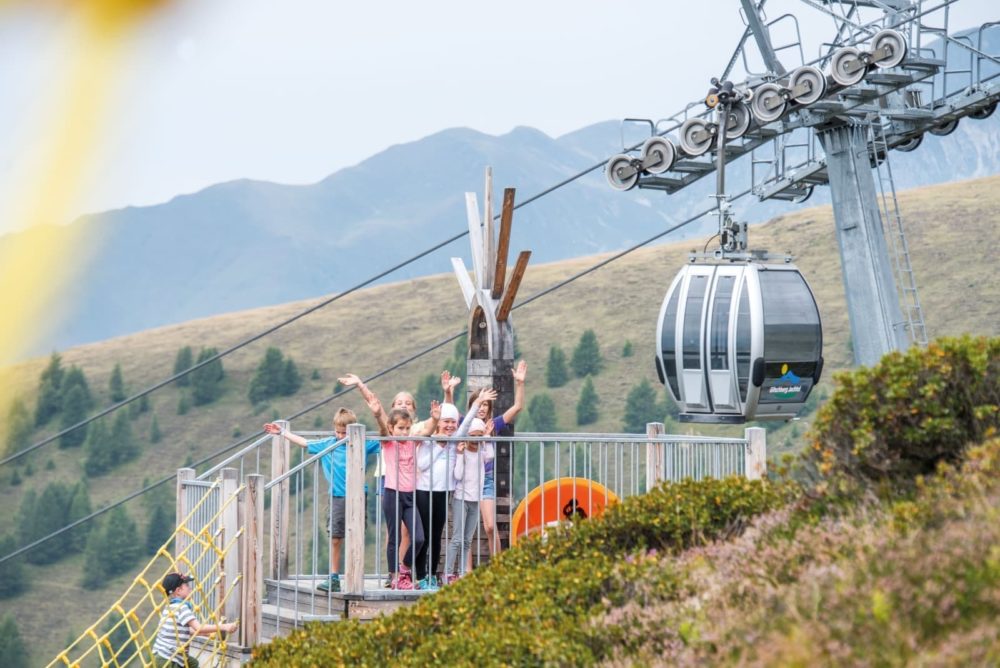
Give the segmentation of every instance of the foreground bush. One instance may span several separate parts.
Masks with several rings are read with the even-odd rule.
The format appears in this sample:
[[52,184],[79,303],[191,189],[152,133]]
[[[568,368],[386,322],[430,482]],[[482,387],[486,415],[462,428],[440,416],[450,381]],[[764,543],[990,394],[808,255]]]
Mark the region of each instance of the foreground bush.
[[933,472],[939,462],[958,462],[965,447],[997,432],[1000,418],[1000,339],[962,337],[937,340],[925,349],[911,348],[908,352],[887,354],[876,366],[837,375],[837,390],[819,413],[814,426],[814,439],[809,455],[823,474],[842,474],[863,482],[896,483]]
[[785,531],[793,511],[787,508],[763,517],[737,540],[690,550],[672,564],[676,581],[685,583],[686,594],[643,604],[630,603],[611,610],[595,624],[620,635],[612,660],[633,665],[649,662],[681,666],[726,665],[755,666],[898,666],[921,665],[973,666],[1000,665],[1000,519],[1000,438],[969,451],[968,460],[958,469],[946,466],[927,482],[921,481],[913,498],[857,506],[850,512],[809,525],[801,524],[792,538]]
[[309,626],[304,630],[255,650],[255,665],[291,666],[382,665],[577,665],[595,663],[614,647],[606,630],[587,621],[638,596],[639,584],[646,599],[675,595],[679,585],[675,573],[658,557],[738,533],[752,517],[785,504],[794,492],[790,487],[739,478],[662,485],[645,495],[629,498],[597,518],[526,541],[504,553],[489,567],[478,570],[416,605],[368,623],[349,622]]

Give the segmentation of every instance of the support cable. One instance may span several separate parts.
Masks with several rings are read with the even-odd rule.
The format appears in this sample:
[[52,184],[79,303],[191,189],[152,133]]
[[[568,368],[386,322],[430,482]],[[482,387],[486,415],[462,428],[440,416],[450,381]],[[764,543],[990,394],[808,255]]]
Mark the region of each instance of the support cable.
[[[700,212],[577,273],[532,295],[515,305],[513,309],[521,308],[633,252],[715,211],[714,206]],[[64,533],[176,478],[175,473],[161,479],[51,533],[0,558],[0,564],[18,556]],[[367,377],[366,382],[379,378],[461,337],[465,332],[461,331],[431,345],[395,364]],[[194,463],[193,468],[208,462],[263,435],[261,430],[225,447]],[[301,416],[352,390],[352,388],[334,393],[285,418],[291,420]],[[732,197],[730,201],[735,201],[750,193],[752,189],[747,189]],[[541,194],[531,199],[537,199]]]

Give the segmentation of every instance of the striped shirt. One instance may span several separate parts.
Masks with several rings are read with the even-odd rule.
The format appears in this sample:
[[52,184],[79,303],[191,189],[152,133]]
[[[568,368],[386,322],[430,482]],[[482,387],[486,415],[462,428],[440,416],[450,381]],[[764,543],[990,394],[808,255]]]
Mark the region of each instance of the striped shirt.
[[171,599],[170,603],[162,610],[160,626],[153,647],[154,653],[159,657],[165,659],[172,659],[174,663],[185,666],[185,657],[192,634],[189,624],[196,619],[190,603],[180,599]]

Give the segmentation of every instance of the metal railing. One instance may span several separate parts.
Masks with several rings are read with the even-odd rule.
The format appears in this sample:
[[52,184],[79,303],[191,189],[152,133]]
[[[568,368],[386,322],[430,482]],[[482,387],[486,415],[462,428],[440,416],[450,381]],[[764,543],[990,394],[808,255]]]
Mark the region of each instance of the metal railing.
[[[362,425],[350,425],[348,439],[336,440],[331,432],[296,432],[317,439],[301,450],[280,434],[260,439],[198,477],[247,475],[261,480],[263,540],[243,542],[241,564],[256,564],[264,588],[246,587],[246,596],[257,595],[258,601],[242,603],[259,609],[261,641],[283,634],[308,622],[342,619],[358,601],[382,598],[404,599],[422,596],[448,581],[488,562],[492,554],[528,535],[542,532],[567,519],[597,515],[605,508],[628,497],[644,493],[663,480],[744,475],[753,479],[764,474],[764,430],[748,429],[744,438],[712,438],[666,435],[660,423],[649,424],[647,434],[529,433],[510,437],[450,438],[409,436],[406,456],[380,461],[382,447],[399,448],[398,439],[371,436]],[[343,478],[344,537],[330,540],[331,474],[336,467]],[[478,445],[481,458],[492,459],[492,477],[487,466],[471,468],[461,481],[454,478],[459,442]],[[179,499],[189,509],[211,483],[195,478],[190,468],[179,471]],[[429,588],[388,591],[386,585],[406,569],[411,583],[421,580]],[[399,493],[384,489],[383,476],[403,483],[412,473],[415,487]],[[206,507],[205,518],[192,517],[190,530],[219,531],[205,523],[214,514]],[[470,501],[456,500],[458,488],[473,490]],[[339,573],[331,593],[318,587],[330,583],[330,572]],[[484,487],[496,489],[494,499],[483,499]],[[200,580],[209,575],[200,572],[196,555],[193,568]],[[330,562],[336,550],[344,564]],[[301,461],[293,466],[294,452],[301,452]],[[269,462],[270,475],[259,475]]]

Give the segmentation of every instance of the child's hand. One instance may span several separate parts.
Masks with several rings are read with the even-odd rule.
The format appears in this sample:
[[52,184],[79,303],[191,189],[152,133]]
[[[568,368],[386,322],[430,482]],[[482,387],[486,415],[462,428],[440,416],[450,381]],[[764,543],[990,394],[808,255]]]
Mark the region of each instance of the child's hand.
[[441,384],[443,391],[447,392],[454,389],[456,387],[461,384],[462,380],[460,377],[451,375],[449,370],[444,370],[441,374]]
[[430,417],[435,421],[440,419],[441,411],[441,406],[439,402],[435,400],[431,400]]
[[223,632],[229,633],[233,632],[238,628],[238,624],[235,622],[223,624],[220,627]]
[[457,445],[456,450],[456,452],[460,454],[464,452],[466,446],[466,442],[461,442]]
[[525,382],[527,365],[525,360],[520,360],[514,369],[512,369],[512,374],[514,379],[516,383],[522,384]]
[[368,401],[367,404],[373,415],[377,416],[383,413],[383,408],[380,401],[376,396],[372,395],[371,400]]
[[484,436],[488,436],[493,434],[495,423],[493,419],[486,420],[486,427],[484,431]]
[[497,396],[497,392],[491,388],[484,388],[478,396],[478,402],[481,403],[488,401],[492,402],[496,400]]
[[356,375],[352,373],[349,373],[344,376],[338,378],[338,382],[339,382],[346,387],[358,386],[363,385],[363,383],[360,378]]
[[268,423],[263,425],[263,428],[266,433],[274,435],[282,433],[282,427],[275,423]]

